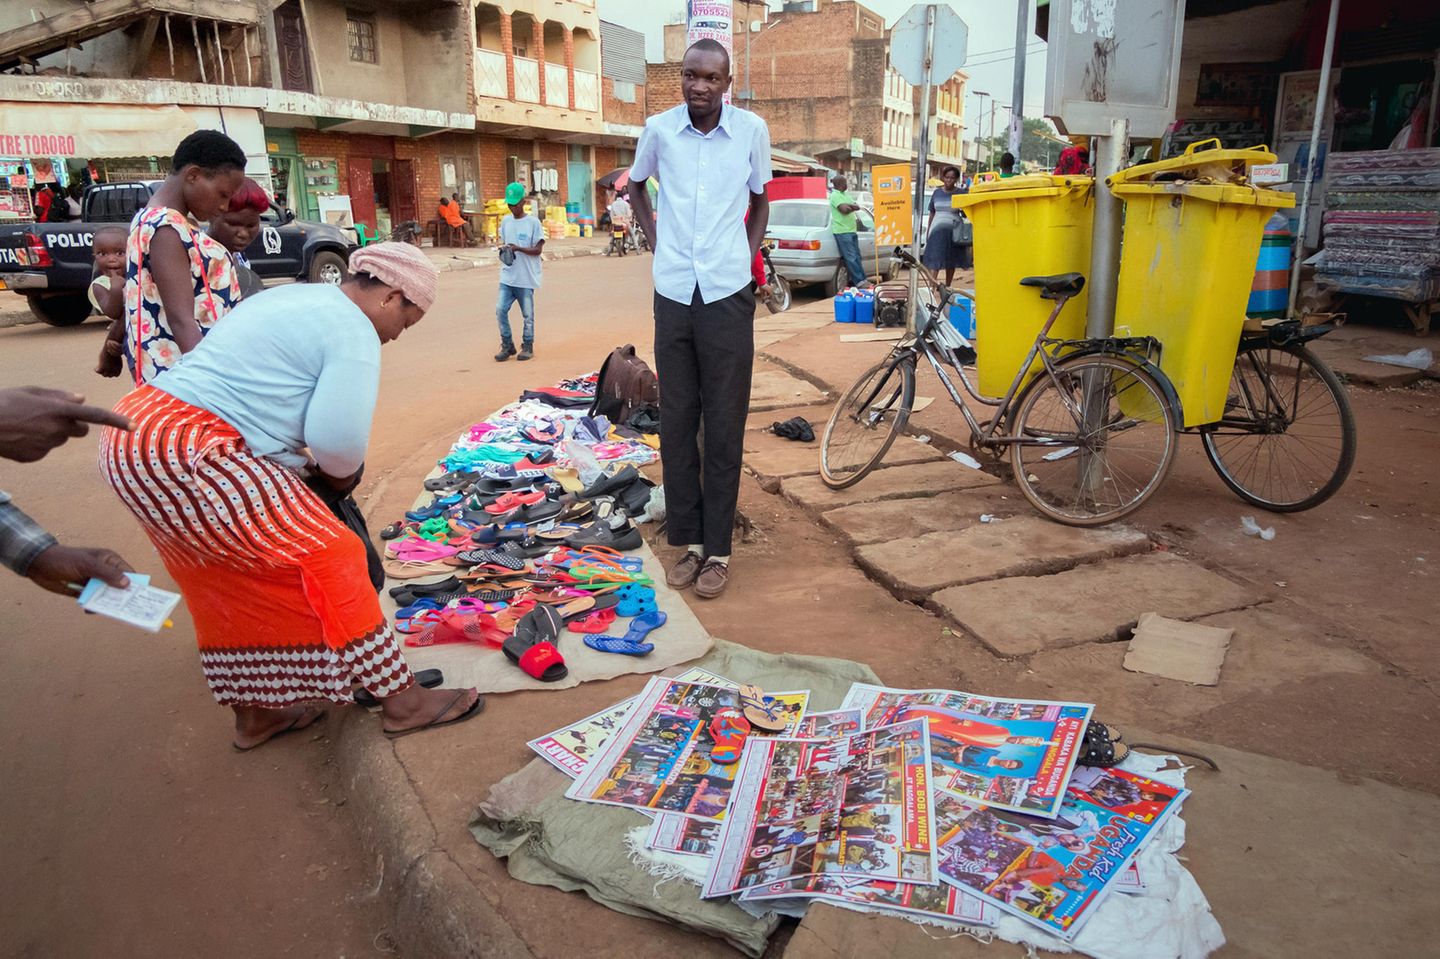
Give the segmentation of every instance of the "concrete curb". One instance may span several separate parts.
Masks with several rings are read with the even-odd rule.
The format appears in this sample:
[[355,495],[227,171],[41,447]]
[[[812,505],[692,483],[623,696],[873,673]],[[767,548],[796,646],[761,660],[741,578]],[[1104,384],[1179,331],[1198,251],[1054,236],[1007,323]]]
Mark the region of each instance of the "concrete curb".
[[398,754],[396,744],[382,736],[378,722],[357,707],[331,717],[335,757],[363,849],[380,864],[382,897],[393,906],[392,930],[406,955],[443,959],[535,959],[534,955],[507,921],[439,844],[438,834]]

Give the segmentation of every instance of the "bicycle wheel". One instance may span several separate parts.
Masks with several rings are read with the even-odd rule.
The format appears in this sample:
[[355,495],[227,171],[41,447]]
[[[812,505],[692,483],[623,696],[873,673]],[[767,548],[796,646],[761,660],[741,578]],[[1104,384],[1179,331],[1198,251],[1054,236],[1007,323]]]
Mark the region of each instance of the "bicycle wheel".
[[[1158,488],[1173,463],[1178,425],[1171,403],[1155,376],[1125,356],[1088,354],[1059,362],[1052,376],[1042,372],[1021,396],[1013,422],[1020,442],[1013,445],[1012,466],[1020,491],[1043,515],[1066,525],[1096,526],[1117,520],[1141,506]],[[1092,407],[1085,409],[1087,391],[1094,398]]]
[[1236,360],[1226,409],[1220,422],[1202,427],[1202,439],[1206,455],[1224,483],[1245,501],[1272,512],[1294,512],[1309,509],[1327,500],[1343,485],[1354,463],[1356,443],[1354,419],[1343,385],[1333,371],[1301,344],[1277,346],[1259,342],[1242,346]]
[[857,483],[879,463],[905,425],[914,402],[915,380],[914,357],[890,358],[863,373],[836,404],[824,431],[821,448],[821,475],[824,482],[833,489],[844,489]]

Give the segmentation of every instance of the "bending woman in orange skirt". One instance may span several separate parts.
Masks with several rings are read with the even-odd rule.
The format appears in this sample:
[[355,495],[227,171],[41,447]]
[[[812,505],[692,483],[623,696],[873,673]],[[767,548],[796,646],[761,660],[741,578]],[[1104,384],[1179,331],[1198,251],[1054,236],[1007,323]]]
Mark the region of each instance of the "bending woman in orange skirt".
[[397,735],[471,718],[484,706],[475,689],[420,689],[384,616],[367,574],[364,547],[307,486],[301,471],[318,472],[336,489],[348,489],[363,460],[378,390],[380,346],[416,323],[433,303],[437,270],[417,248],[388,242],[357,251],[350,260],[353,277],[339,287],[302,283],[269,291],[240,305],[175,367],[124,398],[115,409],[136,423],[133,432],[104,431],[100,469],[142,524],[180,588],[194,619],[203,673],[216,699],[236,712],[235,747],[248,750],[281,733],[303,728],[321,716],[320,702],[351,702],[356,684],[380,699],[385,733]]

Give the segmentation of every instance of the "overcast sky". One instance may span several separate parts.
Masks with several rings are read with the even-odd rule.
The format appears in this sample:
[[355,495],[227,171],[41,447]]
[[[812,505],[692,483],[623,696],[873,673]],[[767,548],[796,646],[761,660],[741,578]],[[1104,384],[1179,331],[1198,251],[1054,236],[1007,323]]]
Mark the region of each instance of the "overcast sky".
[[[994,93],[1007,108],[1012,98],[1014,53],[1017,8],[1013,1],[950,0],[949,4],[969,28],[967,65],[963,68],[970,76],[969,90]],[[665,23],[683,19],[684,0],[598,0],[601,18],[643,32],[646,36],[648,58],[654,62],[663,59],[662,29]],[[1027,0],[1031,4],[1027,46],[1025,111],[1027,116],[1039,116],[1043,107],[1045,63],[1044,43],[1034,36],[1034,0]],[[912,4],[911,0],[867,0],[862,5],[882,15],[889,26],[901,18]],[[982,100],[972,95],[966,98],[967,139],[973,135]],[[1003,130],[1008,120],[1008,112],[996,110],[996,133]],[[738,16],[744,17],[743,6],[737,2]],[[779,0],[771,0],[772,9],[779,9]]]

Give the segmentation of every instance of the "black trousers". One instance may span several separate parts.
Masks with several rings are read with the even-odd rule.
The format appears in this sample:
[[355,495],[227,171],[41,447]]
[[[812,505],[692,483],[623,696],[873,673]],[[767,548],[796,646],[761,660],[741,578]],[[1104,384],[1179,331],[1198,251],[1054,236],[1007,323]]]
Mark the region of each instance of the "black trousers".
[[703,544],[706,556],[730,556],[743,454],[743,439],[749,402],[754,351],[754,293],[748,285],[727,298],[707,304],[703,302],[697,287],[688,306],[655,294],[655,352],[661,397],[661,447],[668,541],[673,545]]

